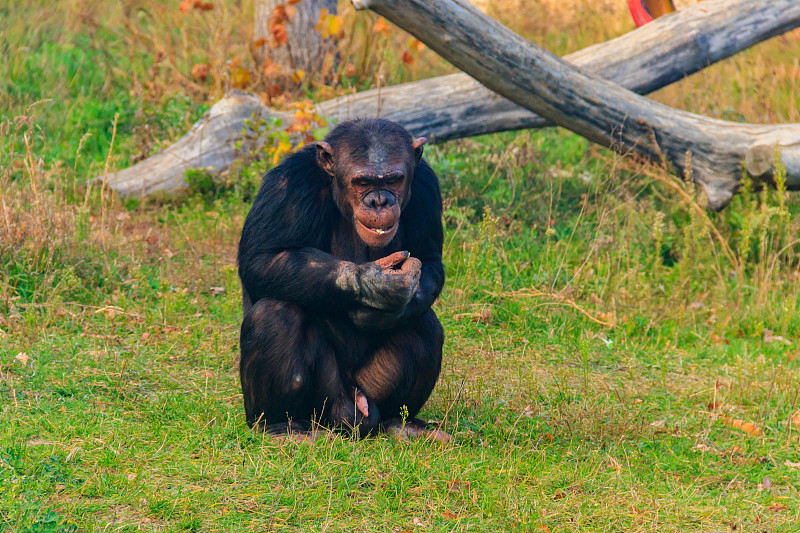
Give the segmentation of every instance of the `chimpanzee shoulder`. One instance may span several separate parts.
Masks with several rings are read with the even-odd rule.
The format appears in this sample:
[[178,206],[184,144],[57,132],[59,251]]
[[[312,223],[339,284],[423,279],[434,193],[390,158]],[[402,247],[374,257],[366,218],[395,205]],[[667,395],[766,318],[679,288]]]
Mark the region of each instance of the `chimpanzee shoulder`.
[[441,255],[443,244],[442,209],[442,200],[438,178],[430,165],[422,158],[415,168],[413,181],[411,187],[411,196],[401,216],[403,228],[403,247],[409,250],[412,256],[428,255],[433,252]]
[[316,164],[314,145],[309,145],[291,154],[264,176],[260,189],[244,223],[239,249],[240,260],[245,256],[308,246],[322,248],[325,241],[330,239],[330,230],[339,214],[331,197],[330,179]]

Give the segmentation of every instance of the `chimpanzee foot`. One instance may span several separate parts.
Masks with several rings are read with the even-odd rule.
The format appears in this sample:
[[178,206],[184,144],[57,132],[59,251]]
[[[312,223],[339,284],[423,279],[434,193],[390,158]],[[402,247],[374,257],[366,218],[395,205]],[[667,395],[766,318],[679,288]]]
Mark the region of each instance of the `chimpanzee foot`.
[[424,439],[433,442],[447,443],[452,440],[452,436],[445,432],[431,427],[423,421],[416,419],[406,420],[405,424],[401,419],[394,418],[387,421],[383,424],[383,428],[390,437],[400,441],[409,440]]

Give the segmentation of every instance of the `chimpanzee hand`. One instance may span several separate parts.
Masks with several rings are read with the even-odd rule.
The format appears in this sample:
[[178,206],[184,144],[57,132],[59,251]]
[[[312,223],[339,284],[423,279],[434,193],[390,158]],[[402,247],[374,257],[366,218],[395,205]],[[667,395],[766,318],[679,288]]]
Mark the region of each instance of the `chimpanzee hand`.
[[376,261],[358,266],[359,272],[359,302],[366,306],[382,310],[399,312],[407,305],[419,288],[419,283],[421,272],[421,263],[418,259],[411,257],[408,251],[400,251]]

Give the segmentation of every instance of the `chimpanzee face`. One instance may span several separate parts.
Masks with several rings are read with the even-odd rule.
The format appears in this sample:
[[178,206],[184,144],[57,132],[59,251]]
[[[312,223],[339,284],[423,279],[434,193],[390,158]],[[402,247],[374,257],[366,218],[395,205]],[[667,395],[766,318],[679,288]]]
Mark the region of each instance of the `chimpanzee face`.
[[352,220],[357,235],[368,247],[381,248],[389,244],[397,232],[401,213],[410,196],[410,188],[415,167],[421,157],[425,138],[420,138],[410,143],[408,139],[396,139],[371,137],[365,144],[340,146],[335,149],[325,142],[316,143],[318,163],[332,178],[333,195],[342,214]]

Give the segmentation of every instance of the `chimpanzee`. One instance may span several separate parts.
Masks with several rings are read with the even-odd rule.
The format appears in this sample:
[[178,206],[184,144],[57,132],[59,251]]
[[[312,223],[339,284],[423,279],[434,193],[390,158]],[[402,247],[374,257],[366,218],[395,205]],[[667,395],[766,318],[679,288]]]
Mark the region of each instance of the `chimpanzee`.
[[431,307],[444,284],[442,210],[438,178],[422,156],[426,138],[414,138],[399,124],[379,119],[357,119],[339,124],[321,141],[303,147],[267,173],[243,227],[238,256],[243,295],[240,372],[247,423],[274,435],[312,436],[317,425],[356,432],[361,437],[384,429],[397,437],[426,437],[445,441],[450,437],[414,418],[431,394],[440,372],[444,331]]

